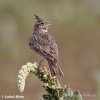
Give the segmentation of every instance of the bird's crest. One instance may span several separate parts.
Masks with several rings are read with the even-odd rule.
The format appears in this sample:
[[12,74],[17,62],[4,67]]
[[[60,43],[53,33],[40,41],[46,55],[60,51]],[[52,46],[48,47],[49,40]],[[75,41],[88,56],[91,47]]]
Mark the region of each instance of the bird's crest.
[[43,21],[40,17],[35,14],[34,13],[35,19],[38,19],[36,20],[40,22]]

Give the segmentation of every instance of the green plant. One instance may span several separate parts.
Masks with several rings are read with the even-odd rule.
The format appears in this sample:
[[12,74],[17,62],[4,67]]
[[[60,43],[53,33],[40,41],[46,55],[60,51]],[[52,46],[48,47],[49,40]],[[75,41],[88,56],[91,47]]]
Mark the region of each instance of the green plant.
[[22,67],[19,71],[18,78],[17,83],[18,81],[18,88],[20,92],[23,92],[24,90],[25,85],[25,81],[27,77],[29,74],[30,73],[32,73],[43,82],[43,86],[46,92],[46,94],[45,92],[42,96],[42,100],[82,100],[82,97],[79,91],[78,90],[72,91],[69,86],[61,87],[59,80],[55,77],[51,77],[51,74],[50,76],[49,72],[45,66],[37,64],[36,62],[34,63],[32,63],[28,62],[27,64],[22,66]]

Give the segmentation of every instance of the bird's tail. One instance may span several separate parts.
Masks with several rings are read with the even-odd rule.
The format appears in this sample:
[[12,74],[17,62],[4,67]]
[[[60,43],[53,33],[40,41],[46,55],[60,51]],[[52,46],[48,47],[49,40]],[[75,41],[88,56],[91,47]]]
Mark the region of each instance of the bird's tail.
[[59,66],[56,65],[58,64],[52,64],[52,62],[50,61],[48,61],[49,66],[50,70],[51,76],[56,76],[56,75],[60,76],[64,76],[63,72],[62,71]]

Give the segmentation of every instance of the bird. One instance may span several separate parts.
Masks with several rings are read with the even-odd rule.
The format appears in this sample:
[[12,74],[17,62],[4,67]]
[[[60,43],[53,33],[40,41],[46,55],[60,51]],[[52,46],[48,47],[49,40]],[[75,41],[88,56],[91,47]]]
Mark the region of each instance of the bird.
[[49,34],[48,29],[48,28],[51,24],[47,21],[44,20],[40,17],[36,15],[34,15],[36,20],[35,25],[34,23],[34,28],[32,36],[30,37],[29,44],[30,48],[36,52],[41,56],[44,58],[40,61],[42,62],[45,58],[46,59],[48,63],[51,76],[53,77],[57,75],[58,76],[64,76],[64,75],[61,69],[58,64],[58,48],[54,38],[50,35],[52,34]]

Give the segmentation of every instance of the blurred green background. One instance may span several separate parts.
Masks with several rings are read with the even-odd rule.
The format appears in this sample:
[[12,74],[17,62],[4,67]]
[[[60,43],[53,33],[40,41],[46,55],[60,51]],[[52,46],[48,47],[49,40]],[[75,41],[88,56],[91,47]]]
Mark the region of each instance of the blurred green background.
[[[49,31],[55,38],[59,48],[59,64],[61,67],[65,75],[63,79],[59,77],[59,79],[61,82],[62,86],[64,86],[64,84],[70,84],[71,89],[75,89],[78,88],[83,96],[84,100],[100,100],[100,0],[0,0],[0,100],[2,95],[24,95],[24,99],[22,100],[40,100],[40,98],[44,90],[41,86],[42,84],[39,82],[40,81],[31,75],[30,75],[27,80],[25,90],[22,94],[18,91],[17,84],[17,77],[18,71],[21,67],[21,66],[29,61],[34,63],[34,61],[39,62],[41,59],[41,57],[31,50],[28,45],[29,39],[32,34],[35,20],[34,18],[34,14],[38,15],[44,19],[49,21],[53,24],[52,25],[49,29]],[[13,100],[19,100],[15,98],[14,98]]]

